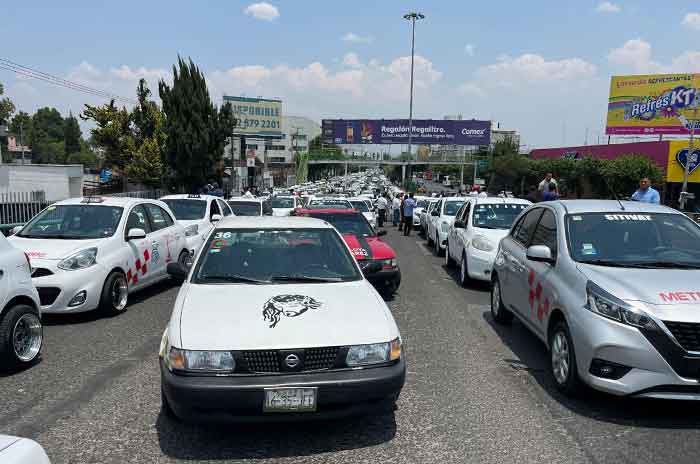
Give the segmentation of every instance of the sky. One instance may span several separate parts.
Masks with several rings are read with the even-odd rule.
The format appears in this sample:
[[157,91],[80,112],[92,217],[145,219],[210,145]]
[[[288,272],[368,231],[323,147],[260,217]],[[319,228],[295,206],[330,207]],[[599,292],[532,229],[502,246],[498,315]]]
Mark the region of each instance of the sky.
[[[700,3],[696,0],[576,1],[566,2],[545,0],[486,2],[458,0],[390,1],[271,0],[267,2],[228,0],[171,0],[167,2],[76,0],[65,2],[36,0],[6,3],[2,9],[0,58],[110,93],[134,99],[138,78],[145,77],[157,98],[157,81],[169,80],[178,55],[191,58],[205,74],[213,101],[221,103],[223,94],[283,99],[285,113],[313,118],[408,118],[411,29],[403,14],[417,10],[426,16],[416,24],[414,118],[429,119],[460,113],[463,117],[498,121],[502,128],[519,130],[525,148],[591,144],[603,139],[610,75],[667,72],[700,72]],[[85,103],[102,104],[104,99],[37,81],[0,68],[0,83],[19,109],[29,112],[48,105],[79,115]]]

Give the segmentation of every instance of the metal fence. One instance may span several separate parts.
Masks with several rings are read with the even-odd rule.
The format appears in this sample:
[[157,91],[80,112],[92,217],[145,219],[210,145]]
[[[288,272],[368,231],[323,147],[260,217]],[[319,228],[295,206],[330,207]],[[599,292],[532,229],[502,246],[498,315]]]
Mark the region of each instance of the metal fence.
[[157,190],[139,191],[127,192],[106,194],[104,195],[95,195],[98,196],[112,197],[129,198],[152,199],[157,199],[161,197],[169,194],[170,193],[164,190],[156,189]]
[[18,225],[26,222],[50,204],[47,200],[43,191],[35,191],[33,192],[0,192],[0,232],[4,232]]

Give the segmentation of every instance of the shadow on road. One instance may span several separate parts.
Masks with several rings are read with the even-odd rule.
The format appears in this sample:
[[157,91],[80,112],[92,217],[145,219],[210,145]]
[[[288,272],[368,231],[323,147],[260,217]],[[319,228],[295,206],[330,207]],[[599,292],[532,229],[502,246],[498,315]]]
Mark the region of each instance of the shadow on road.
[[639,399],[613,396],[588,388],[575,398],[567,397],[558,391],[549,372],[549,356],[547,348],[541,341],[516,319],[511,325],[501,325],[495,322],[489,312],[484,312],[482,316],[500,338],[519,359],[503,359],[503,363],[515,370],[527,372],[539,385],[544,393],[572,412],[596,420],[621,425],[649,428],[692,429],[700,427],[700,403],[687,401],[668,401],[649,399]]
[[157,420],[156,425],[161,450],[169,457],[185,460],[263,459],[307,456],[355,449],[379,445],[392,440],[396,433],[396,424],[393,412],[378,416],[352,418],[339,421],[325,421],[301,423],[240,425],[193,425],[180,423],[171,419],[161,411]]
[[[44,326],[56,326],[91,323],[106,317],[98,310],[88,311],[88,312],[68,314],[42,314],[42,322]],[[141,303],[150,298],[158,295],[180,285],[170,280],[165,280],[129,295],[127,312],[131,306]]]
[[[484,292],[490,292],[490,282],[477,280],[473,279],[469,279],[465,288],[464,289],[468,290]],[[458,287],[461,287],[460,278],[460,273],[459,264],[454,264],[453,267],[449,268],[444,264],[442,266],[445,271]]]

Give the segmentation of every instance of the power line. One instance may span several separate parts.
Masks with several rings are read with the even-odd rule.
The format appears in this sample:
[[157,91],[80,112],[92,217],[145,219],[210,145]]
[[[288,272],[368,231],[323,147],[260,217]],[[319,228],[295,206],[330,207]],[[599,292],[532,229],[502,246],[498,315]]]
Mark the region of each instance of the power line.
[[42,81],[54,85],[102,98],[118,100],[132,104],[138,104],[136,100],[121,96],[105,91],[97,89],[49,74],[24,65],[19,64],[4,58],[0,58],[0,69],[8,70],[20,75]]

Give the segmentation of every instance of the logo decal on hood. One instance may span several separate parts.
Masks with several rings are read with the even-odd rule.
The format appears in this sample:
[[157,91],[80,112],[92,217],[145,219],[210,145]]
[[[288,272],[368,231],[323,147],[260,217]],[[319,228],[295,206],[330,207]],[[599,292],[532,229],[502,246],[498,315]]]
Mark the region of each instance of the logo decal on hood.
[[311,309],[317,309],[322,307],[322,303],[309,296],[297,295],[278,295],[269,299],[263,306],[263,320],[272,323],[268,326],[273,329],[280,321],[282,315],[289,317],[297,317]]

